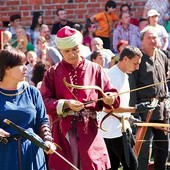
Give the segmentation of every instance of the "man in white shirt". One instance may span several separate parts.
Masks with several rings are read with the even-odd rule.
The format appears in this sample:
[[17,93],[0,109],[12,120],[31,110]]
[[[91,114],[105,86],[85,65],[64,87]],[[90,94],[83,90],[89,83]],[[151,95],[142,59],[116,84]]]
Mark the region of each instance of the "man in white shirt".
[[[129,153],[130,161],[129,165],[127,164],[125,156],[126,154],[124,151],[123,141],[122,134],[122,124],[120,120],[123,114],[125,118],[129,118],[132,112],[133,113],[138,112],[140,109],[140,112],[145,111],[150,109],[147,104],[148,103],[141,103],[137,105],[134,107],[129,107],[130,93],[125,93],[121,95],[120,96],[120,107],[117,109],[112,111],[117,116],[109,116],[102,124],[102,128],[108,131],[107,132],[103,131],[101,131],[101,132],[104,138],[108,151],[111,163],[111,169],[109,170],[117,170],[119,167],[121,162],[124,169],[129,170],[137,170],[138,166],[138,162],[133,149],[133,145],[131,140],[127,141],[127,146],[129,150]],[[121,52],[119,62],[108,70],[108,75],[110,78],[111,83],[116,87],[119,93],[129,91],[130,89],[129,85],[128,74],[126,73],[131,73],[134,71],[139,69],[139,65],[141,61],[142,55],[141,51],[136,47],[128,46]],[[100,124],[102,119],[108,112],[109,114],[110,110],[104,109],[104,111],[100,113],[99,118],[99,119]],[[129,131],[127,128],[127,134],[132,137],[132,135],[130,131],[130,125],[129,127]]]

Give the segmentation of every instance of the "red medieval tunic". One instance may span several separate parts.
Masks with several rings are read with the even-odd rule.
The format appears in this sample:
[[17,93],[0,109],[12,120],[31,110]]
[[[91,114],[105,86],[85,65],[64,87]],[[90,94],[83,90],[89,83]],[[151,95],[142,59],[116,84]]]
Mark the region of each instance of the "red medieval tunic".
[[[106,74],[99,65],[85,59],[75,68],[63,60],[50,68],[46,73],[41,87],[41,91],[43,98],[47,111],[51,118],[53,123],[58,117],[56,109],[59,100],[64,99],[75,99],[75,95],[79,101],[84,102],[97,99],[102,97],[99,91],[93,89],[87,90],[73,89],[69,90],[63,83],[63,78],[65,77],[67,82],[79,85],[93,86],[96,85],[102,88],[105,93],[109,91],[114,92],[118,92],[112,86]],[[77,142],[80,159],[82,170],[106,170],[110,168],[110,163],[109,158],[105,144],[103,139],[99,132],[96,122],[96,120],[90,117],[88,123],[87,130],[85,127],[85,121],[82,119],[78,119],[76,123],[76,129],[78,137]],[[58,121],[54,124],[52,128],[52,132],[55,143],[59,144],[63,150],[57,150],[59,153],[71,162],[72,162],[71,151],[69,143],[66,137],[66,135],[71,127],[73,120],[75,116],[67,116]],[[71,170],[71,167],[59,157],[55,154],[49,155],[49,168],[56,170]],[[85,107],[86,110],[95,111],[101,110],[104,104],[102,101],[89,104]],[[113,106],[116,108],[119,107],[120,100],[118,96],[115,101]]]

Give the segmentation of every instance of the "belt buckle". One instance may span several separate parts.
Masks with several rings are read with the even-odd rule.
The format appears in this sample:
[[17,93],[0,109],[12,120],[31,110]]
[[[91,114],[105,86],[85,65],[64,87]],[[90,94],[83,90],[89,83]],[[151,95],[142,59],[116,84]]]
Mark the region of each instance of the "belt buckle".
[[4,144],[7,144],[8,143],[8,139],[4,137],[0,137],[0,142]]

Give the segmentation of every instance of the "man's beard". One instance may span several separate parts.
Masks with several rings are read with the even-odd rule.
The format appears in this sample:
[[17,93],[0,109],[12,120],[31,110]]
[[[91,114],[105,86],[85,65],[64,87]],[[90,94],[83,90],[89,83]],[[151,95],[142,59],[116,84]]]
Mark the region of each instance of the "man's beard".
[[45,39],[48,40],[50,39],[50,35],[45,35]]

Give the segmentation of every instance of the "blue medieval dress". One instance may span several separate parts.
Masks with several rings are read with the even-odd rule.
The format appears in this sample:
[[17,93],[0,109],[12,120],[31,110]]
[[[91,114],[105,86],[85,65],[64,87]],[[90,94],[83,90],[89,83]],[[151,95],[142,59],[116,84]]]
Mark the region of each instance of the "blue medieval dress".
[[39,148],[29,140],[22,137],[13,129],[8,125],[3,122],[4,119],[8,119],[21,127],[25,129],[29,132],[37,133],[37,129],[43,124],[48,124],[48,118],[46,115],[46,111],[42,99],[40,92],[34,87],[30,86],[25,83],[24,82],[19,89],[15,90],[5,90],[0,88],[0,128],[10,133],[10,136],[7,143],[0,142],[0,169],[5,170],[20,170],[18,169],[25,170],[47,170],[46,165],[44,153],[43,149]]

